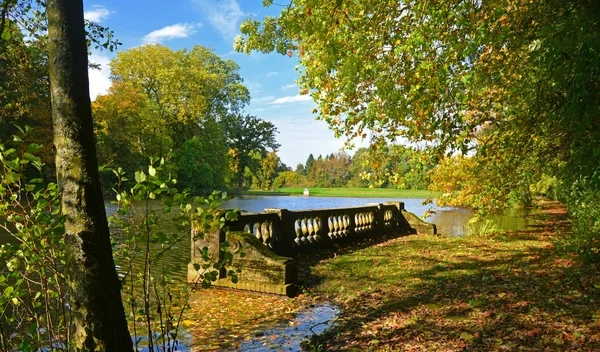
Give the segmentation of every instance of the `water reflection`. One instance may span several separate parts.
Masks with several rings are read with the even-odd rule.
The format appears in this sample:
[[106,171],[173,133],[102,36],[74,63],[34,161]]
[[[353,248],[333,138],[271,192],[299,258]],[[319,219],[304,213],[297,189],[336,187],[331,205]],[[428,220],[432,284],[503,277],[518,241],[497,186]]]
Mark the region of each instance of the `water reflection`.
[[476,229],[485,226],[500,231],[505,231],[526,230],[532,226],[537,224],[539,221],[535,215],[540,213],[539,209],[531,207],[529,208],[521,207],[504,210],[494,214],[490,214],[473,224],[468,224],[473,217],[473,210],[465,208],[460,208],[455,207],[451,208],[445,208],[437,209],[435,214],[425,220],[436,224],[439,234],[446,236],[462,236],[468,234],[470,229]]
[[256,334],[255,338],[242,341],[239,347],[238,351],[253,351],[257,352],[268,351],[301,351],[301,341],[309,338],[314,334],[320,334],[331,327],[339,313],[339,309],[329,303],[325,303],[304,310],[298,313],[294,321],[292,321],[286,326],[279,326],[267,329],[261,333]]

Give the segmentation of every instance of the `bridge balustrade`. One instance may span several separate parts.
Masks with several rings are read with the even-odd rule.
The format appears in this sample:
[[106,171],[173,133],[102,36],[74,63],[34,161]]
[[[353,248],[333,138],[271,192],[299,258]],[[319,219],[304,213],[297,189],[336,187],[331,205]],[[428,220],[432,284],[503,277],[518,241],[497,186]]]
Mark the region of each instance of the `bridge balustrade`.
[[435,225],[426,223],[415,215],[404,210],[404,202],[389,202],[382,204],[373,204],[365,206],[310,210],[266,209],[261,213],[239,213],[237,220],[228,222],[229,232],[225,234],[221,231],[213,234],[206,234],[203,239],[195,239],[192,233],[192,259],[188,271],[188,281],[193,282],[199,277],[193,265],[201,259],[202,248],[208,247],[210,253],[216,253],[224,241],[229,241],[234,248],[243,247],[247,257],[234,259],[232,266],[242,271],[239,283],[233,283],[222,274],[216,285],[274,293],[290,294],[297,280],[297,262],[292,258],[303,252],[308,252],[392,232],[404,234],[417,233],[436,234]]

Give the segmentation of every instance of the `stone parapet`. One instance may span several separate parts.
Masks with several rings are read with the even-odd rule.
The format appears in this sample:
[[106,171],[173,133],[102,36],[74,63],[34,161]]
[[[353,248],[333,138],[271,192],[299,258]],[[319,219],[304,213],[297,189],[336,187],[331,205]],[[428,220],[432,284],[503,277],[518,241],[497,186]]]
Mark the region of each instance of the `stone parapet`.
[[[222,269],[215,285],[247,290],[279,294],[291,295],[296,294],[298,274],[297,264],[294,258],[299,252],[307,252],[329,247],[337,243],[346,243],[391,232],[436,234],[435,224],[426,223],[417,216],[404,210],[404,202],[388,202],[384,204],[377,204],[358,207],[294,211],[285,209],[267,209],[262,213],[251,213],[239,214],[237,220],[228,223],[229,232],[217,231],[207,234],[200,240],[192,230],[192,259],[188,271],[188,282],[197,282],[197,273],[193,265],[202,262],[201,250],[206,247],[213,258],[222,258],[221,246],[226,240],[230,245],[230,250],[235,251],[240,247],[246,255],[242,257],[236,256],[232,262],[231,267]],[[237,283],[232,282],[226,275],[226,270],[240,270]]]

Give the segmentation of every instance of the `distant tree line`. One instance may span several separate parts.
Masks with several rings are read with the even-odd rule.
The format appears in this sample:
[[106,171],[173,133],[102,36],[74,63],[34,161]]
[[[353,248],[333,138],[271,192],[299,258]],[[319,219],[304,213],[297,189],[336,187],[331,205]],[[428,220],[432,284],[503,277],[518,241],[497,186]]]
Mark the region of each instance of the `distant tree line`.
[[320,155],[316,158],[311,153],[304,164],[299,163],[294,171],[290,170],[281,172],[273,182],[272,188],[295,187],[367,187],[413,189],[427,189],[430,183],[428,173],[433,165],[423,158],[424,154],[418,150],[398,145],[389,145],[379,150],[370,150],[366,148],[359,148],[352,157],[344,152],[333,153],[325,156]]

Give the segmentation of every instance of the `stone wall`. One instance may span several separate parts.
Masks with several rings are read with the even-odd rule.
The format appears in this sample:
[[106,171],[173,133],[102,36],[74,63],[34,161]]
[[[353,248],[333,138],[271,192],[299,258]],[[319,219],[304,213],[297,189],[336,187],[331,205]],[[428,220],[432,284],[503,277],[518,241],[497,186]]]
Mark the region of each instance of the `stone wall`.
[[198,278],[193,264],[201,261],[200,251],[206,246],[214,259],[218,255],[220,246],[224,241],[228,241],[233,249],[241,247],[246,254],[244,258],[236,257],[232,263],[232,268],[241,270],[238,283],[234,283],[225,275],[226,271],[222,270],[215,285],[271,293],[293,295],[297,278],[297,266],[294,257],[301,252],[307,252],[329,247],[337,243],[346,243],[369,237],[379,236],[385,233],[417,233],[436,234],[436,225],[426,223],[415,215],[404,210],[404,202],[388,202],[383,204],[376,204],[358,207],[295,211],[284,209],[266,209],[261,213],[250,213],[240,214],[235,222],[228,223],[229,231],[226,235],[221,231],[206,235],[199,241],[192,230],[192,261],[188,267],[188,281],[193,282]]

